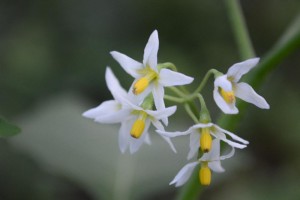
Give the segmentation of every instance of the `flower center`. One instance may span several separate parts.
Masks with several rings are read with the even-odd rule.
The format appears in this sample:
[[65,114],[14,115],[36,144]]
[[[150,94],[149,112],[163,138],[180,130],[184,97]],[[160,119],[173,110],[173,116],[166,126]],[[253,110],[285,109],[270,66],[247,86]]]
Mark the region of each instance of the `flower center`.
[[156,77],[157,79],[158,74],[153,70],[149,67],[146,67],[143,71],[142,69],[142,73],[146,75],[136,81],[133,87],[133,92],[136,96],[137,95],[143,92]]
[[147,117],[147,114],[145,112],[141,112],[137,119],[134,123],[131,129],[130,133],[132,137],[138,139],[142,134],[144,130],[145,126],[145,121]]
[[209,128],[202,128],[201,130],[200,145],[201,150],[206,153],[209,152],[212,146],[212,138],[210,133]]
[[220,93],[223,98],[224,99],[226,103],[231,104],[235,102],[235,95],[233,91],[226,91],[221,88],[220,89]]
[[208,162],[206,160],[204,163],[203,161],[199,172],[199,178],[201,185],[207,186],[210,185],[211,181],[211,171],[208,166]]

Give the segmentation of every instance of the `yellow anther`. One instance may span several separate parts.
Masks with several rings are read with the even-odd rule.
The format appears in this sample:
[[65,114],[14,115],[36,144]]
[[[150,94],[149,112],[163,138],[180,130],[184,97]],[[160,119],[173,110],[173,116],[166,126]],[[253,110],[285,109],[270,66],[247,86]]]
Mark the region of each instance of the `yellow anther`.
[[202,128],[201,132],[200,143],[200,147],[202,151],[206,153],[209,152],[212,146],[212,139],[209,128]]
[[234,103],[235,99],[235,95],[233,91],[226,91],[221,88],[220,89],[220,93],[223,98],[225,101],[225,102],[230,103],[228,104]]
[[141,93],[147,88],[151,81],[157,78],[158,74],[153,70],[149,67],[147,67],[142,70],[141,71],[142,74],[144,74],[144,76],[136,81],[133,87],[133,92],[136,96],[137,95]]
[[133,87],[133,92],[136,96],[137,95],[141,93],[148,87],[149,83],[149,81],[147,77],[143,77],[138,80],[136,82]]
[[201,185],[207,186],[210,185],[211,181],[211,171],[209,167],[208,168],[208,164],[207,162],[203,162],[199,172],[199,178]]
[[130,132],[131,136],[135,138],[139,138],[142,134],[144,130],[145,126],[145,124],[144,120],[141,119],[137,119],[134,123]]

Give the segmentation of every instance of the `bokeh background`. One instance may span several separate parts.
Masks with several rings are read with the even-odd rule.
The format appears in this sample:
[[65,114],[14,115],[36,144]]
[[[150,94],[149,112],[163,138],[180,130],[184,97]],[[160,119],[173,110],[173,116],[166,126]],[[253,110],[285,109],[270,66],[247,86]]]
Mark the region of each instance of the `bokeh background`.
[[[194,89],[208,69],[215,68],[224,72],[234,63],[240,61],[223,1],[214,0],[188,1],[88,0],[53,0],[49,1],[31,0],[0,0],[0,113],[9,120],[22,128],[22,134],[9,139],[0,139],[0,200],[53,200],[87,200],[110,199],[116,200],[143,199],[174,199],[178,190],[167,184],[187,161],[185,157],[188,150],[188,137],[173,139],[179,153],[174,154],[167,145],[152,131],[153,146],[144,145],[139,152],[133,155],[119,153],[117,138],[118,126],[96,124],[89,120],[81,117],[81,113],[112,97],[105,86],[104,73],[107,64],[111,67],[125,88],[129,88],[132,80],[111,57],[109,51],[116,50],[122,52],[138,60],[142,60],[143,50],[149,36],[154,29],[158,30],[160,39],[159,62],[173,61],[181,72],[196,78],[190,89]],[[299,80],[300,66],[299,62],[300,50],[291,55],[271,74],[267,78],[263,87],[258,90],[267,100],[272,108],[268,111],[249,106],[246,114],[235,132],[251,142],[246,150],[237,152],[234,158],[222,162],[227,172],[222,174],[214,174],[212,186],[204,189],[202,199],[228,199],[232,200],[249,199],[300,199],[300,133],[300,103]],[[276,0],[242,0],[241,3],[257,55],[262,58],[279,38],[295,16],[299,14],[300,1],[296,0],[280,1]],[[178,112],[170,121],[169,130],[184,130],[192,123],[180,108]],[[221,114],[212,100],[212,79],[204,92],[214,120]]]

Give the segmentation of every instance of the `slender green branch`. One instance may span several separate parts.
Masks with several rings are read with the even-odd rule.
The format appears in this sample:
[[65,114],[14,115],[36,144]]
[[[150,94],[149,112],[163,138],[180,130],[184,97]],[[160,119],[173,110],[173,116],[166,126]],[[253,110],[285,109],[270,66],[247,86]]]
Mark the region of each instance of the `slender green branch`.
[[209,78],[212,74],[220,73],[220,72],[214,69],[210,69],[205,75],[203,79],[198,87],[193,93],[192,95],[196,97],[197,94],[201,92],[203,88],[206,84]]
[[199,121],[197,117],[196,115],[195,117],[195,115],[188,104],[184,104],[184,107],[189,116],[192,118],[195,123],[199,123]]
[[164,95],[164,99],[178,103],[182,103],[186,101],[184,98],[180,98],[168,95]]
[[175,87],[167,87],[174,92],[176,94],[181,97],[185,97],[187,95],[184,93],[179,89]]
[[205,101],[203,97],[199,92],[197,95],[197,96],[201,105],[201,109],[205,108],[206,110],[206,105]]
[[255,53],[252,46],[251,42],[246,25],[242,11],[239,3],[238,0],[225,0],[225,3],[232,28],[235,38],[237,45],[239,49],[241,59],[244,60],[250,58],[255,57]]

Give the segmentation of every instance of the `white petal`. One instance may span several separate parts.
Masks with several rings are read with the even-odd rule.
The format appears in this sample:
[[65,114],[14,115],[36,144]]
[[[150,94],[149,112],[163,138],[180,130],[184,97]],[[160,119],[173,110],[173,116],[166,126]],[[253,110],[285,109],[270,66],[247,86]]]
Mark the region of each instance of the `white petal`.
[[215,136],[214,137],[219,139],[223,141],[229,145],[236,148],[242,149],[246,147],[246,145],[237,143],[227,139],[225,135],[226,134],[222,134],[224,133],[218,131],[214,132],[211,131],[211,135]]
[[146,134],[145,143],[149,145],[151,145],[152,142],[151,141],[149,134]]
[[162,135],[159,135],[167,142],[174,153],[177,153],[176,149],[174,145],[170,139],[171,138],[166,137]]
[[129,144],[130,136],[131,138],[130,133],[131,126],[130,125],[132,122],[127,121],[122,123],[120,128],[119,131],[119,147],[121,152],[124,153],[125,153],[126,150]]
[[96,122],[103,123],[119,123],[125,120],[126,120],[127,117],[131,115],[130,114],[132,110],[130,109],[121,109],[120,111],[114,112],[110,111],[104,115],[97,116],[95,119]]
[[221,110],[226,114],[236,114],[238,113],[238,109],[236,108],[235,103],[231,104],[228,104],[223,98],[220,94],[218,90],[218,88],[215,88],[213,92],[213,96],[216,103]]
[[195,156],[199,149],[200,145],[200,133],[197,131],[195,131],[191,133],[190,138],[190,142],[189,144],[190,148],[187,158],[189,160]]
[[[141,136],[139,137],[141,138],[135,139],[137,138],[130,137],[130,153],[132,154],[136,152],[141,146],[145,141],[146,137],[147,136],[150,124],[150,120],[147,119],[145,123],[145,127],[143,132]],[[132,127],[132,124],[131,125]]]
[[155,119],[150,121],[152,122],[153,126],[154,125],[157,130],[165,131],[164,127],[161,122]]
[[233,133],[230,132],[224,129],[223,129],[217,125],[214,126],[214,127],[221,132],[225,133],[231,137],[231,138],[244,144],[249,144],[249,142],[241,138]]
[[186,165],[179,171],[175,177],[170,183],[170,185],[175,183],[175,186],[178,187],[183,185],[184,184],[185,184],[192,174],[193,171],[195,167],[199,164],[197,160],[196,162],[193,162]]
[[208,163],[209,168],[213,171],[218,173],[222,172],[226,171],[225,170],[222,166],[220,161],[219,160],[217,161],[213,161]]
[[115,51],[111,51],[113,52],[110,52],[113,57],[121,66],[126,72],[132,76],[132,77],[137,78],[141,77],[141,76],[138,72],[138,70],[142,69],[144,67],[142,63],[138,62],[131,58],[121,53]]
[[233,147],[231,147],[232,149],[229,153],[220,157],[220,160],[224,160],[230,158],[234,155],[235,151],[235,148]]
[[263,97],[257,94],[249,84],[241,82],[241,83],[236,84],[235,91],[235,96],[236,96],[241,99],[245,101],[253,104],[260,108],[265,109],[269,109],[270,107],[269,105]]
[[108,100],[103,102],[98,106],[94,108],[90,109],[82,114],[84,117],[94,119],[98,116],[104,115],[110,112],[115,112],[119,110],[120,109],[120,105],[117,101],[113,100]]
[[228,77],[233,79],[234,82],[238,82],[243,75],[249,72],[252,68],[256,66],[259,61],[259,58],[254,58],[238,63],[237,63],[231,66],[228,70],[227,75]]
[[176,112],[177,106],[173,106],[160,110],[145,110],[145,112],[151,116],[153,116],[155,119],[160,120],[164,118],[166,118],[172,115]]
[[200,128],[210,127],[214,125],[215,124],[210,123],[204,124],[198,123],[200,124],[197,124],[191,127],[187,130],[182,132],[177,131],[175,132],[169,132],[157,130],[155,131],[165,136],[169,137],[173,137],[187,135],[191,133]]
[[161,69],[160,73],[159,74],[159,83],[165,87],[174,86],[190,84],[194,79],[194,78],[187,76],[181,73],[172,71],[173,70],[165,69]]
[[[208,153],[204,153],[203,156],[199,159],[202,161],[206,161],[219,160],[220,154],[220,139],[217,138],[213,140],[212,144],[212,148]],[[215,135],[213,134],[212,134],[213,136]]]
[[[165,109],[164,96],[164,90],[163,86],[156,84],[158,85],[154,85],[153,91],[153,95],[155,106],[157,110],[163,110]],[[168,125],[168,118],[166,117],[162,119],[162,120],[167,127]]]
[[216,88],[221,87],[223,90],[228,91],[232,91],[232,83],[227,79],[227,75],[224,75],[217,77],[214,82],[214,87]]
[[157,55],[159,46],[159,42],[157,30],[155,30],[150,36],[148,41],[144,50],[144,55],[143,62],[144,66],[145,66],[149,65],[150,67],[156,71],[157,71]]
[[115,100],[119,101],[121,104],[121,98],[127,98],[127,93],[121,86],[118,80],[112,71],[108,66],[106,69],[105,77],[108,88],[113,96]]

